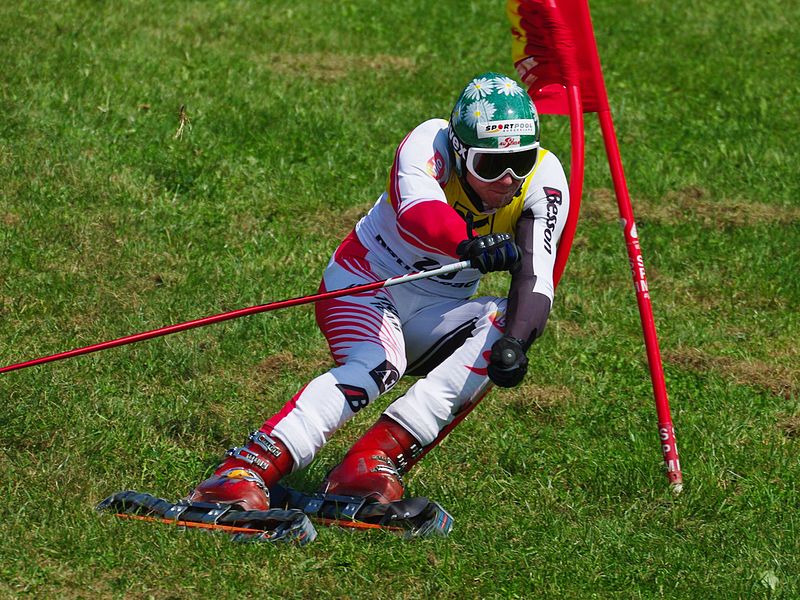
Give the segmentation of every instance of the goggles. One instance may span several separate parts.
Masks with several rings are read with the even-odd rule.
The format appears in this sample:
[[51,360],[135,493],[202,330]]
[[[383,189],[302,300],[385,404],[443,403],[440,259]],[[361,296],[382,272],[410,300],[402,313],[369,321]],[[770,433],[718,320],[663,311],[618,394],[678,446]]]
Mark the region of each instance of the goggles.
[[479,180],[486,183],[491,183],[497,181],[509,173],[515,178],[521,180],[530,175],[536,165],[538,153],[538,147],[534,146],[522,150],[510,151],[504,148],[483,148],[469,147],[467,154],[466,166],[469,172]]

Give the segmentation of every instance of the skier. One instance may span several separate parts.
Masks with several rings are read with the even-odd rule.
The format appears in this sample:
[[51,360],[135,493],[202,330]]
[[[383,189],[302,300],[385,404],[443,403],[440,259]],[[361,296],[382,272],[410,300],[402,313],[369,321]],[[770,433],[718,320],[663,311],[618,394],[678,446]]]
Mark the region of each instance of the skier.
[[[424,448],[436,442],[441,431],[490,379],[496,386],[513,387],[521,382],[527,371],[526,351],[545,328],[554,294],[553,271],[556,249],[569,209],[568,184],[559,159],[539,145],[540,124],[535,108],[525,91],[513,79],[491,72],[476,76],[462,91],[448,120],[431,119],[414,128],[397,148],[384,193],[333,254],[322,276],[321,292],[382,280],[468,258],[474,267],[453,274],[317,303],[316,320],[327,340],[336,366],[307,384],[240,447],[232,448],[212,476],[196,486],[187,500],[233,504],[244,510],[269,509],[269,488],[293,470],[304,468],[337,430],[380,395],[389,391],[404,374],[423,375],[405,394],[395,400],[326,477],[320,491],[368,498],[385,503],[399,500],[405,492],[401,476]],[[482,274],[492,271],[511,271],[508,297],[473,297]]]

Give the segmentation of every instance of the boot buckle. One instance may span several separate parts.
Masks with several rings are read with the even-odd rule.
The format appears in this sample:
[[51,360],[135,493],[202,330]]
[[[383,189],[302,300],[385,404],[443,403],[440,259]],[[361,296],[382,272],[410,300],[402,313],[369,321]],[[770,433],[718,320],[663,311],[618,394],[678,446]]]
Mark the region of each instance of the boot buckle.
[[267,470],[269,466],[269,463],[261,458],[254,452],[245,447],[237,447],[229,449],[226,453],[226,456],[244,461],[245,462],[262,470]]

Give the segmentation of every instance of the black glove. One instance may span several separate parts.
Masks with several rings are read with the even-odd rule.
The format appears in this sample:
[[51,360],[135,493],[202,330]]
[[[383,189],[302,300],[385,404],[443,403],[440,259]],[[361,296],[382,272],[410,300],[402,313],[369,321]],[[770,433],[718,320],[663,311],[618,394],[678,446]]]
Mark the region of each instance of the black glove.
[[492,346],[488,368],[488,374],[492,382],[498,386],[508,388],[518,385],[523,379],[527,371],[528,361],[524,350],[522,341],[510,336],[504,336],[495,342]]
[[470,260],[473,267],[478,269],[482,273],[511,270],[518,265],[521,255],[521,250],[512,240],[510,234],[503,233],[473,237],[460,242],[457,248],[457,253],[462,260]]

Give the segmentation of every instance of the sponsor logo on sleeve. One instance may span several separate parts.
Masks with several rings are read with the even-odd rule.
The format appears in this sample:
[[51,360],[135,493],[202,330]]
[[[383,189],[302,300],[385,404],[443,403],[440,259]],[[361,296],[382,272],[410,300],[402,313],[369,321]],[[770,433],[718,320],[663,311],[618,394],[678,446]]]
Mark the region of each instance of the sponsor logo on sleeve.
[[436,150],[433,156],[426,162],[426,170],[429,175],[435,179],[440,185],[444,183],[446,174],[445,163],[444,159],[440,152]]
[[544,247],[549,254],[552,254],[552,240],[558,217],[559,208],[562,204],[562,192],[556,188],[544,187],[543,190],[546,196],[547,203],[546,216],[546,228],[544,232]]

